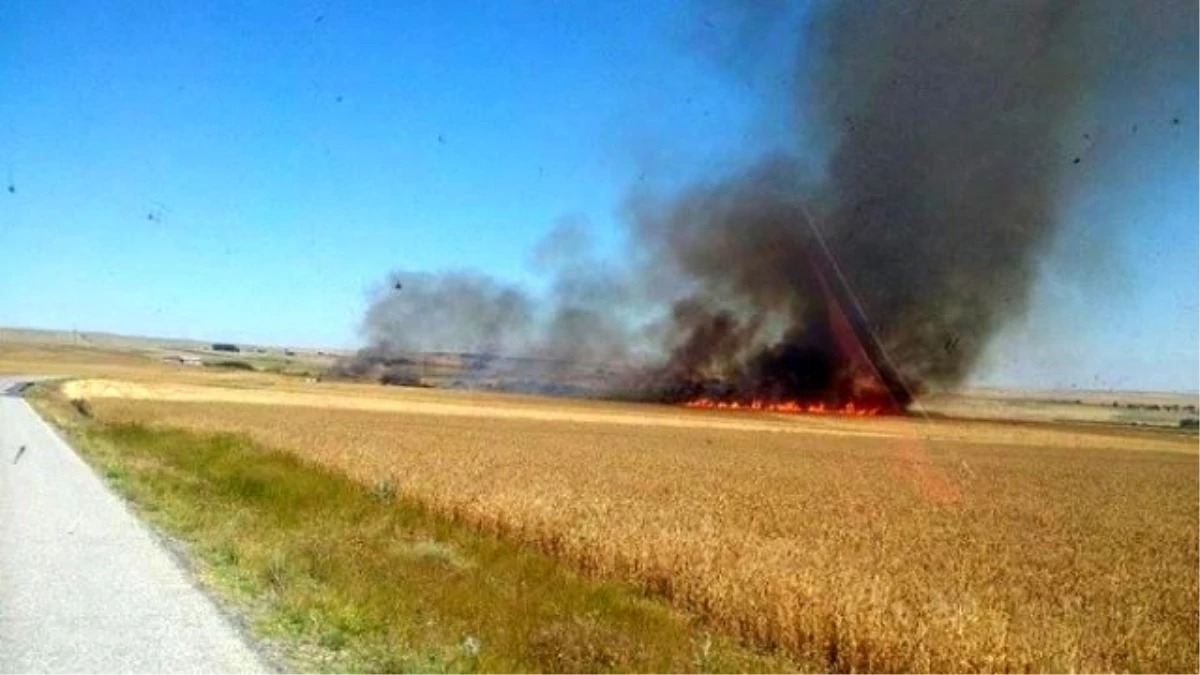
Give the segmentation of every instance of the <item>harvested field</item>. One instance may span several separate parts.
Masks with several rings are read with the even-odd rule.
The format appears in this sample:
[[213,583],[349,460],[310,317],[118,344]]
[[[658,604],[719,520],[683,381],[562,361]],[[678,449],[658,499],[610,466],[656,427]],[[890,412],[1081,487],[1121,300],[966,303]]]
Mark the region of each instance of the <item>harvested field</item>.
[[96,418],[240,433],[371,482],[384,478],[438,511],[546,550],[595,575],[631,578],[748,639],[841,670],[974,670],[1197,671],[1200,490],[1196,437],[1165,432],[897,419],[847,419],[746,414],[450,392],[394,390],[369,398],[351,396],[349,388],[321,387],[319,391],[237,389],[188,384],[91,380],[68,384],[67,396],[89,399]]

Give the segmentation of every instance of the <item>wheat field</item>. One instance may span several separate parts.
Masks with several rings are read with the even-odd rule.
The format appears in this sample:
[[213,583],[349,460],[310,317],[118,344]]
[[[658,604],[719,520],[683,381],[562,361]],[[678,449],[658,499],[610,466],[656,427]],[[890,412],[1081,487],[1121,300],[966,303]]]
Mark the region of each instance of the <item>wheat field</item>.
[[392,391],[371,400],[332,387],[320,393],[87,381],[67,384],[67,395],[87,398],[98,419],[241,433],[374,484],[384,480],[441,513],[548,551],[591,575],[632,579],[743,639],[843,671],[1197,671],[1200,627],[1198,576],[1200,561],[1200,468],[1195,437],[1160,432],[931,421],[817,419],[468,394]]

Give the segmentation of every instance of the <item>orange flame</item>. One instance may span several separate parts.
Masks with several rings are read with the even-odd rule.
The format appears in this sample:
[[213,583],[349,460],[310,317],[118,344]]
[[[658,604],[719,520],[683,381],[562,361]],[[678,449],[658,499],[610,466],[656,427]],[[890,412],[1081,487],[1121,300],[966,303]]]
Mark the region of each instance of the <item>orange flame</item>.
[[881,413],[881,408],[857,405],[852,401],[842,406],[828,406],[822,402],[805,404],[795,401],[786,401],[778,402],[755,399],[748,402],[726,401],[703,397],[683,403],[684,407],[723,410],[744,410],[801,414],[825,414],[849,416],[871,416]]

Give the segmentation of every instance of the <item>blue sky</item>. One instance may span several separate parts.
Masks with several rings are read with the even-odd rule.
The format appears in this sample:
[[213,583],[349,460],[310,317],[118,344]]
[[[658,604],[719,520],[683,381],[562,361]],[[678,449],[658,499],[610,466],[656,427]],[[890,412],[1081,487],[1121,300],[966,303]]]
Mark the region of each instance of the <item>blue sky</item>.
[[[8,6],[0,33],[0,175],[16,192],[0,191],[0,324],[287,344],[353,346],[370,289],[391,270],[479,269],[516,282],[535,283],[528,252],[565,216],[588,218],[608,251],[618,249],[621,202],[637,180],[664,186],[722,171],[763,148],[781,113],[763,108],[761,92],[705,56],[705,15],[671,2],[619,3],[111,3],[38,0]],[[1087,277],[1060,278],[1050,264],[1030,320],[1006,332],[981,372],[981,381],[1042,386],[1198,389],[1197,95],[1195,83],[1151,93],[1134,113],[1158,123],[1181,116],[1182,125],[1150,133],[1119,170],[1091,177],[1066,209],[1068,219],[1117,229],[1120,246]]]

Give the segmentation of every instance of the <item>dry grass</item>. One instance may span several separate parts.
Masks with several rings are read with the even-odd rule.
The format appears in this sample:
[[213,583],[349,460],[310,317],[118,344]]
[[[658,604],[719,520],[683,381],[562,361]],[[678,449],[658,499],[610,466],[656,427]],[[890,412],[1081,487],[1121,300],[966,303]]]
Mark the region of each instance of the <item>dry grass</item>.
[[213,384],[224,387],[273,387],[290,382],[300,382],[296,378],[270,374],[173,365],[161,361],[162,352],[152,350],[138,351],[96,348],[57,344],[0,343],[0,374],[12,374],[73,377],[90,376],[118,377],[126,380],[151,383],[184,382]]
[[154,371],[158,365],[139,354],[127,352],[90,349],[70,345],[3,342],[0,346],[0,373],[55,375],[71,374],[78,375],[106,374],[112,376],[127,376]]
[[1195,432],[1149,434],[1132,428],[1077,425],[1071,427],[1016,423],[962,423],[945,420],[917,424],[910,418],[883,417],[868,419],[820,415],[720,414],[674,406],[563,399],[474,391],[392,388],[343,382],[312,384],[260,374],[238,374],[233,376],[209,370],[187,369],[173,372],[142,372],[130,379],[86,379],[66,383],[68,395],[74,398],[114,398],[185,402],[230,402],[292,407],[412,413],[457,417],[605,424],[642,427],[648,425],[677,428],[738,430],[789,434],[912,440],[915,436],[939,442],[1092,448],[1116,448],[1195,453],[1194,444],[1180,443],[1180,438],[1194,440]]
[[384,479],[438,512],[549,552],[596,576],[630,578],[750,640],[838,670],[970,670],[1197,671],[1200,486],[1195,437],[1145,432],[948,423],[919,426],[899,420],[809,420],[436,392],[378,392],[366,411],[336,401],[363,389],[323,387],[317,392],[251,390],[237,391],[169,385],[76,390],[89,395],[96,418],[246,434],[259,442],[344,471],[369,485]]

